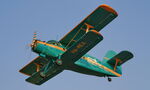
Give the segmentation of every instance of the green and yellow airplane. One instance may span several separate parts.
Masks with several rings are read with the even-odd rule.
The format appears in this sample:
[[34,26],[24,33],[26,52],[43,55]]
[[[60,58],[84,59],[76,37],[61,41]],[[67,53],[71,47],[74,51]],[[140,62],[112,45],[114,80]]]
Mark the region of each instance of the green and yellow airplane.
[[39,56],[37,57],[32,61],[20,70],[20,72],[26,75],[31,76],[25,80],[33,84],[40,85],[52,78],[58,74],[65,70],[70,70],[84,74],[97,76],[102,77],[108,77],[108,81],[112,81],[110,77],[119,77],[122,75],[122,71],[121,66],[123,64],[130,59],[133,58],[133,54],[131,52],[127,51],[122,51],[118,54],[112,50],[107,52],[102,61],[100,61],[96,58],[87,54],[88,51],[90,50],[101,41],[103,40],[103,36],[98,32],[103,28],[115,18],[119,15],[117,13],[114,9],[107,5],[103,4],[104,5],[101,5],[96,9],[79,24],[59,41],[51,40],[47,42],[36,39],[36,34],[35,32],[34,37],[31,45],[32,51],[38,54]]

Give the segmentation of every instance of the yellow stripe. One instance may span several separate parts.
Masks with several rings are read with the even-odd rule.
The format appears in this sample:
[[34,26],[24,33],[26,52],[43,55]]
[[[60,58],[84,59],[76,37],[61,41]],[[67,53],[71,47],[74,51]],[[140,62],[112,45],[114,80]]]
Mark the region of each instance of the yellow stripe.
[[67,51],[65,49],[54,45],[43,42],[39,41],[37,41],[37,43],[44,44],[44,45],[52,47],[63,51]]
[[105,57],[104,58],[105,60],[109,60],[109,58]]
[[105,70],[106,70],[114,74],[119,77],[122,75],[114,71],[103,65],[96,62],[96,61],[89,59],[91,58],[84,57],[84,59],[91,63],[91,64],[96,65],[104,69]]

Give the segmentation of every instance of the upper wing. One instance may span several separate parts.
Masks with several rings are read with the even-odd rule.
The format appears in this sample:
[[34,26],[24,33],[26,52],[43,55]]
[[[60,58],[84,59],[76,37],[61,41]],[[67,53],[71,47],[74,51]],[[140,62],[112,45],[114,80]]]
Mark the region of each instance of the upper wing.
[[44,58],[37,56],[39,57],[37,57],[28,64],[22,68],[19,72],[20,72],[26,75],[30,76],[34,73],[39,71],[44,65],[48,63],[48,61]]
[[107,5],[101,5],[96,9],[79,24],[72,30],[60,40],[60,44],[61,43],[67,48],[69,48],[72,44],[78,40],[89,30],[94,30],[92,29],[99,31],[104,27],[115,18],[119,15],[117,13],[114,9]]

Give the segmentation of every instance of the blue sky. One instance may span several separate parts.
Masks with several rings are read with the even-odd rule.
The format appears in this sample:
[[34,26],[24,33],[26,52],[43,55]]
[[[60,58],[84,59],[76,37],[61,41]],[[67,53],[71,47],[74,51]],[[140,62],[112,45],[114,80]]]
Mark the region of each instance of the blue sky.
[[[150,10],[149,0],[0,0],[0,42],[1,40],[0,48],[1,52],[0,53],[1,60],[0,69],[0,88],[3,90],[49,90],[111,90],[146,90],[150,89],[149,84],[149,80],[150,73],[149,68],[150,68],[149,64],[150,62],[149,58],[150,44],[150,30],[149,25],[150,17]],[[33,59],[37,55],[32,52],[28,46],[32,39],[34,30],[38,32],[38,38],[46,41],[52,39],[58,40],[61,38],[81,21],[85,17],[93,11],[97,7],[102,4],[107,4],[114,8],[118,12],[119,16],[112,22],[104,28],[101,32],[105,39],[88,53],[92,55],[101,60],[105,54],[109,50],[114,50],[119,53],[122,50],[128,50],[134,53],[134,58],[128,62],[123,65],[123,76],[118,78],[113,78],[112,83],[108,82],[106,78],[102,78],[98,77],[85,75],[77,73],[70,71],[65,71],[55,77],[44,84],[40,86],[33,85],[23,81],[28,77],[18,72],[18,70]]]

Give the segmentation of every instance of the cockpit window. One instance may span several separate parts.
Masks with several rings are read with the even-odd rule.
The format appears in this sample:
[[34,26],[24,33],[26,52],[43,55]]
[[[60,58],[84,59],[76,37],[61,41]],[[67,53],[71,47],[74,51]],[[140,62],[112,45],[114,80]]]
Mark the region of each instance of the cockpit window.
[[61,46],[61,43],[57,41],[53,40],[48,41],[47,43],[59,46]]

